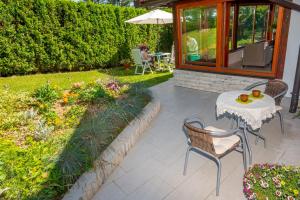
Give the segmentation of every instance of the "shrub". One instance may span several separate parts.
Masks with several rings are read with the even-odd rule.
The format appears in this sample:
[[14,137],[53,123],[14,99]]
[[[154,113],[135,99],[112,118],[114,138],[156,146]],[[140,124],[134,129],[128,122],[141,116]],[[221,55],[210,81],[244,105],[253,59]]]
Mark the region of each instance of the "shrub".
[[300,193],[300,168],[291,166],[272,165],[268,164],[256,164],[245,174],[243,183],[244,185],[244,193],[248,199],[267,200],[265,199],[272,200],[282,199],[291,200],[295,200],[300,198],[299,191]]
[[[158,44],[166,44],[171,45],[169,41],[172,36],[172,31],[164,31],[165,27],[161,27],[156,25],[134,25],[125,23],[126,20],[146,12],[148,10],[126,7],[98,4],[91,1],[85,2],[78,2],[67,0],[0,0],[0,76],[7,76],[15,74],[26,74],[40,72],[48,72],[86,70],[94,68],[100,68],[118,65],[122,59],[130,58],[130,49],[139,44],[146,41],[154,51]],[[159,42],[159,32],[163,33],[160,40],[165,42]]]

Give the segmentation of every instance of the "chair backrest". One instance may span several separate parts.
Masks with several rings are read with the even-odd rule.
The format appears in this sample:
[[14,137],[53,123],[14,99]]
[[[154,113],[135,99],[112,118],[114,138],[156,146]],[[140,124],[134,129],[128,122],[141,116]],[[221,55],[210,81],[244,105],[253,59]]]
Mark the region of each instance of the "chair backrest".
[[276,105],[280,105],[283,97],[284,97],[288,90],[288,85],[284,82],[280,80],[276,79],[274,80],[269,80],[266,85],[265,92],[265,94],[268,94],[269,96],[276,97],[275,100]]
[[258,42],[260,43],[249,44],[245,46],[243,56],[243,65],[256,66],[264,66],[268,64],[266,58],[266,52],[265,43],[263,42]]
[[212,136],[208,133],[210,133],[210,131],[200,128],[194,126],[187,122],[184,125],[187,135],[189,138],[192,146],[203,150],[213,155],[216,155],[214,147],[213,142]]
[[142,56],[140,49],[132,49],[131,51],[131,55],[135,65],[139,66],[143,65],[143,61]]

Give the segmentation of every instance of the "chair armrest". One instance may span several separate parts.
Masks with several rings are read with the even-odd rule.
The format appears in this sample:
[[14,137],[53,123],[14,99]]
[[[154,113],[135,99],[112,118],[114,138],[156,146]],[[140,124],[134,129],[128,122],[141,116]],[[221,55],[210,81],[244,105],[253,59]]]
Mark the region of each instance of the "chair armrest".
[[261,81],[254,83],[250,85],[243,89],[246,90],[250,90],[254,88],[262,85],[265,85],[269,82],[267,81]]
[[198,116],[194,115],[196,116],[192,116],[188,118],[185,118],[184,120],[184,124],[187,123],[191,124],[195,124],[195,123],[200,125],[203,130],[205,126],[205,125],[203,120]]
[[231,135],[236,135],[236,133],[240,130],[238,129],[234,129],[236,130],[232,130],[224,132],[214,131],[210,131],[209,135],[211,135],[213,137],[221,138],[226,137],[233,136]]
[[283,96],[284,97],[287,92],[287,89],[277,95],[272,98],[276,99]]

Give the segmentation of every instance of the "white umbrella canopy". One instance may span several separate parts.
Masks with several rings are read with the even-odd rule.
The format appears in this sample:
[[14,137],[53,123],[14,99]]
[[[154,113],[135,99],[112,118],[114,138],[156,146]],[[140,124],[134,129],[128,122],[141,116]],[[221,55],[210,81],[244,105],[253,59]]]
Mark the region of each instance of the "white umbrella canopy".
[[168,24],[173,23],[173,18],[172,13],[167,12],[157,9],[152,11],[151,11],[147,13],[136,17],[129,20],[125,21],[126,23],[139,24]]

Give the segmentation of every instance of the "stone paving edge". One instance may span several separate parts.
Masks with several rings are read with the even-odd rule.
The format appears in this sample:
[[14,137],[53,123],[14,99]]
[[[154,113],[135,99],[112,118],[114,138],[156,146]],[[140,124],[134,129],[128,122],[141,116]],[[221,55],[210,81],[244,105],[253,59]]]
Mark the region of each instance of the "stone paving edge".
[[94,164],[94,169],[84,173],[80,177],[66,194],[63,198],[63,200],[88,200],[92,199],[101,186],[106,180],[118,165],[121,163],[128,152],[135,144],[139,138],[149,126],[152,120],[156,117],[160,110],[160,102],[156,96],[151,92],[152,100],[146,106],[138,116],[132,121],[129,124],[118,136],[99,157]]

